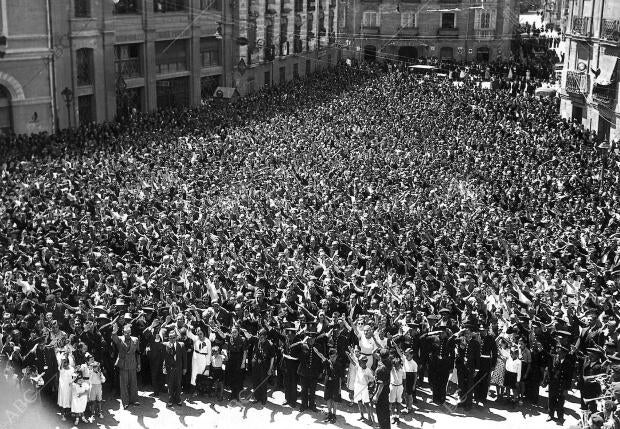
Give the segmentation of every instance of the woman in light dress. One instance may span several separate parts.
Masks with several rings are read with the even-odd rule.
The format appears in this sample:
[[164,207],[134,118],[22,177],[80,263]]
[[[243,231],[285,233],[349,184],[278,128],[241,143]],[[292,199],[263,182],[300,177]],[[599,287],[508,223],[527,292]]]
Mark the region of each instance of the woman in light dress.
[[370,325],[364,325],[362,332],[360,332],[359,328],[356,324],[354,327],[355,333],[358,337],[360,350],[362,355],[367,357],[367,367],[372,369],[374,362],[374,357],[373,353],[377,347],[377,345],[373,331]]
[[504,395],[504,379],[506,367],[506,361],[510,355],[510,350],[508,342],[503,336],[498,336],[496,341],[498,346],[498,357],[496,365],[492,372],[491,377],[490,384],[496,386],[497,398],[498,399],[502,398]]
[[186,334],[193,342],[192,365],[192,371],[190,381],[191,385],[195,388],[196,384],[196,378],[198,374],[202,374],[209,375],[209,367],[211,362],[212,350],[211,340],[206,337],[205,333],[201,327],[197,327],[195,335],[189,329]]
[[74,368],[70,366],[69,359],[63,357],[59,364],[59,379],[57,403],[61,410],[62,421],[66,421],[66,415],[71,407],[72,395],[72,385],[74,372]]

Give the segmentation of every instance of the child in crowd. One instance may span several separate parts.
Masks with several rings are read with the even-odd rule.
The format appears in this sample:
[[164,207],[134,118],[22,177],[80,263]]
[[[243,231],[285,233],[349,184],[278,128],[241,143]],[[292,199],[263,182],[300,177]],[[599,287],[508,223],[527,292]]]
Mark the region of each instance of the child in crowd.
[[221,350],[219,346],[212,346],[211,365],[211,376],[213,380],[213,385],[219,402],[223,400],[224,384],[223,385],[224,377],[224,365],[226,358],[225,351]]
[[368,362],[368,358],[364,355],[360,355],[359,360],[354,354],[350,353],[348,355],[350,360],[354,362],[356,366],[355,373],[355,379],[353,395],[353,402],[357,402],[360,414],[360,420],[365,420],[364,414],[364,410],[366,410],[370,424],[374,425],[374,417],[370,400],[369,390],[374,380],[374,376],[372,370],[367,366]]
[[510,348],[510,355],[506,361],[504,382],[504,386],[506,387],[508,396],[512,395],[512,401],[515,406],[518,400],[519,390],[519,384],[521,380],[521,362],[519,358],[519,352],[517,348]]
[[392,368],[390,372],[390,382],[389,401],[392,407],[393,417],[393,423],[398,424],[400,420],[401,401],[404,389],[405,371],[402,366],[402,361],[398,358],[394,358]]
[[102,385],[107,380],[101,370],[100,364],[94,361],[94,357],[90,356],[89,359],[89,379],[90,389],[88,395],[88,400],[90,405],[90,409],[93,417],[98,416],[101,420],[103,416],[101,405],[102,399]]
[[338,357],[336,348],[329,351],[329,357],[325,362],[325,385],[324,398],[327,403],[327,416],[325,421],[332,423],[336,423],[336,413],[337,409],[336,404],[340,402],[341,398],[340,394],[341,390],[341,380],[344,374],[344,369],[341,362],[336,358]]
[[84,380],[83,375],[79,370],[75,375],[75,379],[71,386],[71,411],[75,418],[74,425],[78,425],[81,418],[84,423],[89,423],[84,415],[84,414],[88,400],[88,397],[90,386],[88,382]]
[[408,348],[403,355],[400,353],[400,349],[397,350],[401,356],[403,368],[405,372],[405,388],[404,393],[407,409],[405,413],[413,412],[413,405],[416,401],[415,397],[415,393],[417,381],[418,364],[413,357],[413,349]]

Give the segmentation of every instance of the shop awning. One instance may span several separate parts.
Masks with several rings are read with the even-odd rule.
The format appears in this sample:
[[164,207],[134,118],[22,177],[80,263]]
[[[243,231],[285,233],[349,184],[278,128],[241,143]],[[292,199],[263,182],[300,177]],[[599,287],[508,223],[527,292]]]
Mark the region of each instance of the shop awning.
[[606,86],[611,84],[614,77],[618,57],[604,55],[599,58],[599,65],[600,73],[595,82],[598,85]]

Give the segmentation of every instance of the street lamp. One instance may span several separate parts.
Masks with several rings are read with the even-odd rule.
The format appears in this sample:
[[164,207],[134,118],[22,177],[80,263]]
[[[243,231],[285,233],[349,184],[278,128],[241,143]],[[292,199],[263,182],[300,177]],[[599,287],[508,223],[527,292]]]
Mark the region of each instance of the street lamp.
[[62,91],[61,93],[63,97],[66,104],[68,116],[68,127],[71,128],[71,104],[73,101],[73,92],[67,87],[65,87]]

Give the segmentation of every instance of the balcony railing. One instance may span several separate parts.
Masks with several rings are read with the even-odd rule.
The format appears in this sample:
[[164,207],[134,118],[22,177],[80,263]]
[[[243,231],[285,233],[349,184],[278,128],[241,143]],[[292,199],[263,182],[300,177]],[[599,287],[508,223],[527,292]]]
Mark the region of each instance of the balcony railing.
[[368,34],[370,35],[379,34],[380,30],[380,27],[374,24],[370,25],[371,24],[362,24],[362,28],[361,29],[363,34]]
[[588,37],[590,36],[590,17],[574,17],[572,24],[572,34],[574,35]]
[[601,34],[600,38],[612,41],[619,42],[620,40],[620,20],[602,19],[602,25]]
[[610,107],[616,99],[617,93],[617,86],[614,82],[614,84],[606,86],[599,85],[595,84],[592,93],[592,97],[595,102],[606,105]]
[[121,76],[124,78],[132,78],[139,77],[143,74],[141,72],[140,59],[138,58],[127,58],[129,59],[115,60],[115,69],[117,76]]
[[573,71],[568,71],[567,74],[566,86],[566,90],[568,93],[584,95],[585,96],[589,91],[589,74]]
[[489,29],[479,29],[475,31],[475,35],[476,39],[481,40],[490,40],[494,38],[495,34],[495,30]]
[[399,34],[403,36],[417,36],[419,33],[419,29],[416,27],[401,27],[399,31]]
[[458,28],[439,28],[438,31],[438,36],[458,36],[459,32]]

